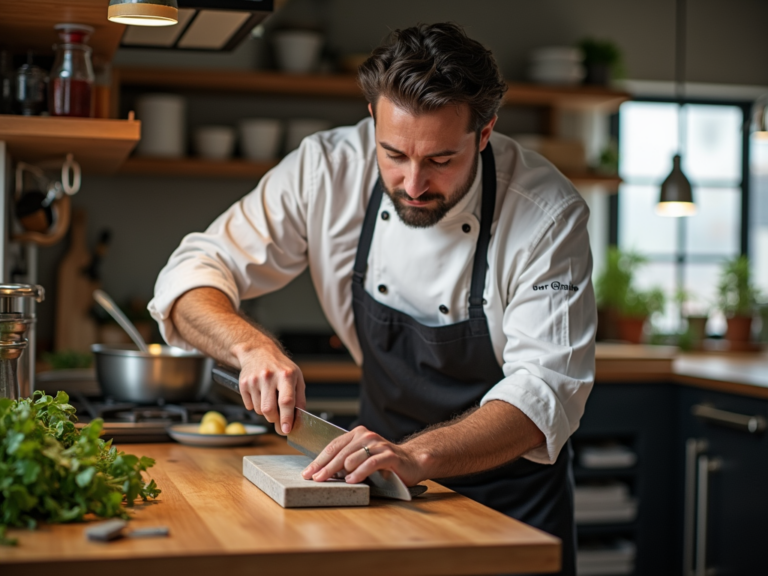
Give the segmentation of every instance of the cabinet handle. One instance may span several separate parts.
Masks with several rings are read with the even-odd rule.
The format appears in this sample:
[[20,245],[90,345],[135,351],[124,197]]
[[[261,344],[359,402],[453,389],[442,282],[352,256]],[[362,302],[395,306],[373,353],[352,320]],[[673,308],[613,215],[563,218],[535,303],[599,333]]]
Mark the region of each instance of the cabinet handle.
[[685,479],[684,516],[684,535],[683,576],[696,576],[694,569],[694,559],[696,535],[696,507],[697,463],[699,455],[707,449],[707,441],[694,438],[690,438],[686,442]]
[[719,469],[721,465],[721,460],[716,458],[711,459],[706,455],[703,454],[698,457],[698,480],[696,520],[696,559],[695,576],[709,576],[716,572],[712,569],[707,569],[706,563],[707,555],[707,537],[708,503],[709,474]]
[[760,415],[745,415],[718,409],[706,404],[697,404],[692,407],[691,411],[694,416],[706,422],[727,426],[752,434],[761,433],[766,430],[766,418]]

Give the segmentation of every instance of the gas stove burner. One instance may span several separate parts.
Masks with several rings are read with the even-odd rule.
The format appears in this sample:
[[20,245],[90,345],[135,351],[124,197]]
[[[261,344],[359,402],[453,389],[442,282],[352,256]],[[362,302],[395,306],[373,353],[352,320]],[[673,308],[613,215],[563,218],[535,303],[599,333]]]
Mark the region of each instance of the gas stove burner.
[[159,422],[167,424],[174,423],[188,423],[188,412],[184,407],[169,404],[161,406],[137,406],[128,404],[126,405],[106,406],[97,411],[99,417],[107,421],[130,422]]

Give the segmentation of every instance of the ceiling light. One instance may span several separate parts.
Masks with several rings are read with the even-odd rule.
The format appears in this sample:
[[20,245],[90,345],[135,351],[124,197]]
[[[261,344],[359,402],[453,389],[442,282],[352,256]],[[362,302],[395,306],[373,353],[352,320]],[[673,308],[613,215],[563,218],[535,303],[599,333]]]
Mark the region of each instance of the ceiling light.
[[681,166],[681,156],[678,154],[673,157],[673,167],[672,171],[662,184],[660,198],[656,208],[656,213],[661,216],[679,217],[696,215],[696,207],[693,201],[692,188],[690,182],[682,171]]
[[690,182],[681,169],[681,158],[680,151],[683,146],[684,134],[686,126],[683,121],[683,113],[685,69],[686,55],[685,49],[686,43],[686,0],[676,0],[675,64],[675,89],[678,106],[678,152],[673,158],[673,167],[672,171],[662,184],[659,201],[656,207],[656,215],[671,217],[683,217],[695,215],[696,211]]
[[150,26],[169,26],[178,24],[178,8],[176,0],[110,0],[108,10],[108,19],[113,22],[127,25]]

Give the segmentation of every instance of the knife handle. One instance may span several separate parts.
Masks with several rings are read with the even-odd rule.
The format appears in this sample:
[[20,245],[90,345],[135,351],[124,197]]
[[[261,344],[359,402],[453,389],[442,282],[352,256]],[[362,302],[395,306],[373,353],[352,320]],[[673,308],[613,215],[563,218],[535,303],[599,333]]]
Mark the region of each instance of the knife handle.
[[217,365],[212,370],[213,381],[230,389],[240,394],[239,383],[239,371],[223,365]]

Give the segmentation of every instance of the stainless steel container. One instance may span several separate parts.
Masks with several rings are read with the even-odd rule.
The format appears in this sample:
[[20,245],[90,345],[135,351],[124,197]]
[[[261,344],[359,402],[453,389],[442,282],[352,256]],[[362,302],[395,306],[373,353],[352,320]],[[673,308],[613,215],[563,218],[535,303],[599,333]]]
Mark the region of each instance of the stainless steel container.
[[128,345],[112,345],[96,344],[91,347],[94,354],[97,379],[104,395],[116,401],[143,403],[196,401],[204,397],[210,388],[213,360],[200,354],[172,347],[155,344],[149,345],[149,353],[143,353]]

